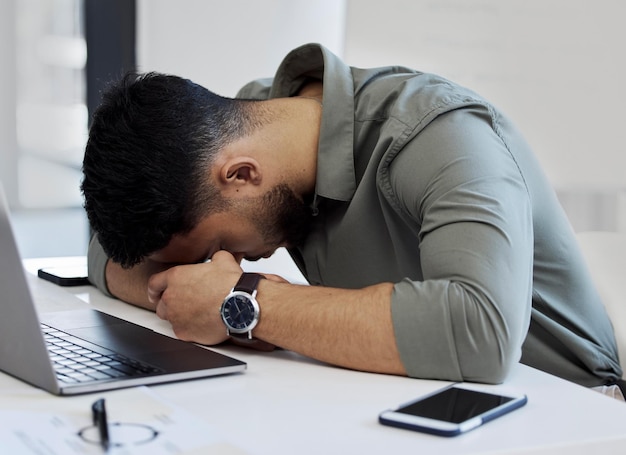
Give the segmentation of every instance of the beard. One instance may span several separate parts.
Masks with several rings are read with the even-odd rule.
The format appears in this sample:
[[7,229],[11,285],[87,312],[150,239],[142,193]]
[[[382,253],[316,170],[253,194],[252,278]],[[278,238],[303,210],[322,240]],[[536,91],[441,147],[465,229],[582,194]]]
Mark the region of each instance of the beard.
[[251,221],[255,224],[265,243],[271,245],[292,247],[300,245],[304,242],[310,231],[313,219],[311,208],[284,183],[277,185],[255,201],[250,209]]

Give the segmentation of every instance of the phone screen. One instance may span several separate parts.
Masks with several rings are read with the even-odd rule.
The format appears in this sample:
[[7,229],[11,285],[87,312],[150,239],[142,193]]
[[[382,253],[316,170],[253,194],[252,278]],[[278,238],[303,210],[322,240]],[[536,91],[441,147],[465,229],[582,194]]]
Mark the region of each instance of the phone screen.
[[424,399],[399,408],[394,412],[422,417],[454,423],[461,423],[493,409],[503,404],[513,400],[513,398],[504,396],[489,394],[461,388],[451,387]]

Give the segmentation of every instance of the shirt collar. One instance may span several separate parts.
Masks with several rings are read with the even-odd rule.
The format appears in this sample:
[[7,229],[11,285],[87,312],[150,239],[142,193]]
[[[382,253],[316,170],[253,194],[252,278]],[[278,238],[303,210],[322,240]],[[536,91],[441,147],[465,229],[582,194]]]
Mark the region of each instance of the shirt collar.
[[316,198],[321,197],[343,201],[350,201],[356,189],[356,181],[353,150],[354,132],[354,93],[351,69],[329,50],[318,44],[307,44],[292,51],[285,58],[277,71],[270,93],[270,98],[294,96],[307,79],[314,78],[323,79],[323,105],[317,163]]

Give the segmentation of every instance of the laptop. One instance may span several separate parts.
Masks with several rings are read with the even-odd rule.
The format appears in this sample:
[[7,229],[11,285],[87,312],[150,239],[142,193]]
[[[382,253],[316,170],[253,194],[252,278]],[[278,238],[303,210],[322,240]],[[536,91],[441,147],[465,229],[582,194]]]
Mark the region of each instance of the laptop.
[[[246,370],[246,363],[194,344],[175,339],[138,325],[90,308],[38,315],[10,224],[8,205],[0,184],[0,370],[19,379],[57,395],[73,395],[113,389],[194,379],[240,372]],[[77,298],[67,292],[67,299]]]

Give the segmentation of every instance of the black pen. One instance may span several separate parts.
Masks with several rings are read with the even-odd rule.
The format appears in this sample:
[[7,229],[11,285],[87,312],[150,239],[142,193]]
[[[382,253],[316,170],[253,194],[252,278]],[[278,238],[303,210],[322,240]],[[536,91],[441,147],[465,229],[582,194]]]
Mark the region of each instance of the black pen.
[[110,444],[109,437],[108,424],[106,411],[104,399],[99,399],[92,404],[92,411],[93,425],[97,427],[99,432],[100,440],[100,444],[105,451],[109,451],[108,450]]

